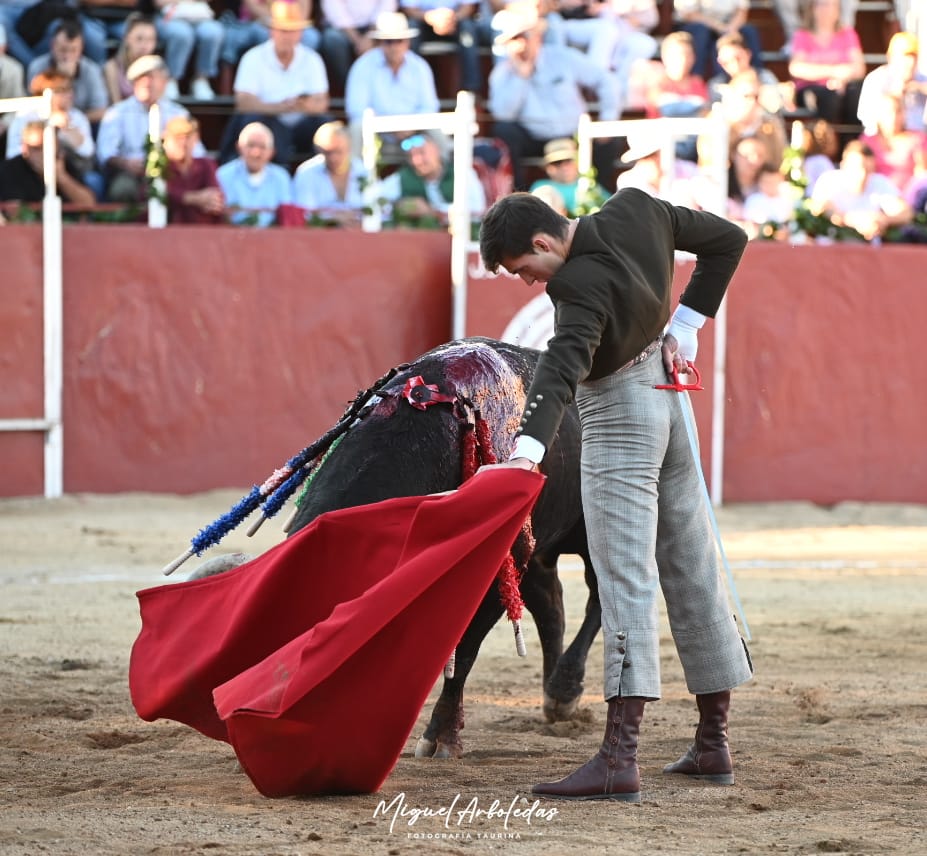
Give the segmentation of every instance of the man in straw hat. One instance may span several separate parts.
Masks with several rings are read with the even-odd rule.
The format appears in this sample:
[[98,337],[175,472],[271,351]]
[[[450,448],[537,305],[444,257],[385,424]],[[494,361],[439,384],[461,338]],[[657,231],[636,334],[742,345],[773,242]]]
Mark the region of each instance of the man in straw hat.
[[[752,678],[752,665],[732,615],[718,569],[714,540],[687,423],[693,423],[687,395],[659,388],[671,372],[685,373],[697,354],[697,330],[716,313],[748,239],[741,228],[715,215],[672,205],[632,188],[613,195],[598,213],[570,221],[530,194],[514,194],[497,201],[482,219],[480,254],[488,271],[503,268],[530,285],[544,285],[556,308],[554,335],[539,359],[511,459],[497,466],[536,468],[553,442],[568,402],[576,400],[582,425],[582,505],[601,599],[605,665],[604,696],[608,704],[605,737],[595,757],[563,780],[536,785],[532,792],[549,798],[639,801],[638,733],[646,703],[661,698],[657,593],[662,588],[673,636],[689,689],[696,697],[700,720],[692,748],[663,772],[690,776],[721,784],[734,783],[726,730],[732,688]],[[695,268],[671,318],[671,294],[677,249],[696,254]]]
[[578,213],[587,213],[588,206],[598,207],[608,198],[608,193],[596,183],[588,191],[580,186],[577,143],[571,138],[558,138],[547,143],[544,147],[543,158],[547,177],[536,181],[529,187],[532,193],[543,187],[553,187],[563,200],[568,214],[573,217]]
[[411,41],[419,31],[410,25],[405,15],[398,12],[384,12],[378,16],[375,28],[367,33],[376,46],[357,59],[351,67],[347,80],[345,94],[345,109],[350,126],[355,154],[360,154],[361,122],[364,111],[369,108],[377,115],[401,115],[435,113],[440,110],[433,71],[427,61],[411,50]]
[[313,152],[312,137],[317,129],[328,120],[329,92],[326,68],[320,54],[300,43],[302,34],[309,25],[298,4],[279,0],[274,0],[270,7],[269,27],[270,39],[247,51],[240,61],[233,86],[236,112],[227,124],[221,147],[220,162],[225,163],[234,157],[237,138],[242,128],[253,121],[261,122],[270,128],[276,139],[276,161],[287,166],[296,152]]
[[[577,132],[580,116],[589,109],[582,93],[587,89],[595,92],[598,99],[600,120],[613,120],[619,118],[620,110],[615,82],[611,75],[576,49],[543,43],[543,20],[539,18],[537,4],[531,0],[521,0],[508,6],[493,17],[493,27],[498,33],[494,42],[505,50],[505,57],[494,66],[489,79],[489,108],[494,120],[494,134],[505,142],[511,154],[516,188],[523,189],[527,186],[523,158],[541,156],[546,143],[552,139],[574,136]],[[595,142],[593,160],[603,182],[611,175],[617,150],[613,140]]]

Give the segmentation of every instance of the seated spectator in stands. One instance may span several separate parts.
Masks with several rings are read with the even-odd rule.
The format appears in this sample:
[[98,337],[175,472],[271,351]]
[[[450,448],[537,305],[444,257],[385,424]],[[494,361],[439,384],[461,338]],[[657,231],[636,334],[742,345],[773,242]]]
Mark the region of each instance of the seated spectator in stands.
[[[589,110],[584,93],[593,91],[598,99],[599,120],[615,120],[619,114],[617,90],[611,75],[580,52],[572,48],[543,44],[543,23],[539,17],[536,2],[522,0],[508,6],[494,17],[493,25],[499,32],[495,42],[505,50],[505,59],[495,65],[489,77],[489,109],[493,119],[493,134],[505,142],[512,156],[515,190],[527,187],[523,158],[541,156],[546,143],[553,139],[573,136],[577,132],[580,116]],[[596,167],[600,183],[611,182],[617,148],[615,140],[595,140],[592,160]]]
[[182,106],[164,97],[169,73],[163,59],[155,54],[137,59],[129,68],[126,75],[133,85],[133,95],[115,104],[106,111],[97,133],[97,159],[106,179],[108,200],[122,202],[138,202],[145,198],[145,167],[149,130],[149,112],[152,105],[158,104],[159,125],[162,130],[173,117],[189,115]]
[[217,177],[223,192],[227,209],[245,209],[229,211],[228,218],[231,223],[241,225],[270,226],[276,221],[279,205],[292,203],[291,180],[289,172],[283,167],[272,162],[274,151],[273,134],[267,126],[254,121],[243,128],[239,136],[237,145],[239,157],[219,167]]
[[[0,23],[0,99],[23,97],[25,93],[23,68],[18,61],[6,55],[7,38],[5,28]],[[0,137],[10,122],[9,114],[0,113]]]
[[[45,194],[43,159],[43,143],[44,123],[40,121],[26,123],[22,131],[20,154],[0,162],[0,201],[41,202]],[[68,171],[63,150],[59,145],[55,167],[57,193],[63,201],[86,206],[92,205],[96,202],[93,191]]]
[[646,94],[645,114],[648,118],[669,117],[687,117],[706,114],[709,104],[709,96],[706,82],[693,71],[695,56],[691,35],[684,32],[673,32],[664,37],[660,47],[662,71],[651,83]]
[[750,69],[734,77],[725,87],[720,104],[719,113],[729,127],[729,143],[732,151],[742,137],[757,137],[766,143],[768,162],[777,166],[781,164],[787,141],[787,135],[784,121],[780,115],[771,113],[765,110],[760,100],[761,90],[756,70]]
[[[374,198],[392,203],[393,221],[407,223],[435,221],[444,222],[453,199],[454,185],[453,159],[444,157],[439,143],[429,132],[422,132],[402,140],[401,147],[407,158],[407,162],[391,175],[379,182],[372,192]],[[483,213],[486,206],[483,188],[476,173],[471,169],[468,184],[467,207],[474,219]]]
[[[103,68],[110,55],[109,42],[120,42],[125,32],[130,17],[139,15],[142,6],[147,6],[147,0],[85,0],[78,0],[82,10],[81,19],[85,41],[85,53]],[[153,47],[145,53],[154,53]]]
[[399,0],[399,7],[408,19],[418,25],[419,32],[413,39],[413,49],[418,52],[424,42],[440,42],[456,44],[460,70],[460,89],[478,93],[482,87],[482,74],[480,66],[479,39],[475,15],[479,8],[478,3],[464,0]]
[[927,136],[923,131],[908,130],[904,127],[905,119],[904,104],[901,97],[887,94],[882,96],[881,110],[878,119],[875,133],[861,135],[860,139],[873,151],[875,159],[875,171],[890,178],[896,187],[903,189],[907,186],[921,166],[927,161]]
[[529,187],[532,193],[540,187],[550,186],[557,190],[564,202],[570,217],[589,212],[589,206],[600,207],[609,195],[602,187],[595,183],[590,191],[583,188],[579,173],[577,143],[571,138],[562,138],[550,141],[544,146],[543,157],[547,177],[536,181]]
[[675,0],[674,11],[680,29],[692,36],[695,57],[692,71],[706,80],[722,71],[717,58],[716,40],[722,35],[740,34],[750,53],[750,60],[754,68],[759,69],[763,66],[761,55],[762,48],[758,32],[752,24],[747,23],[751,0]]
[[[750,51],[739,32],[721,36],[717,41],[717,57],[721,71],[708,80],[709,97],[712,103],[720,102],[725,86],[731,79],[752,68]],[[778,79],[769,69],[764,68],[756,71],[760,88],[760,102],[765,110],[770,113],[781,113],[783,109],[783,100]]]
[[808,125],[804,125],[802,149],[804,153],[802,168],[807,184],[805,188],[805,196],[810,196],[817,180],[824,172],[835,169],[840,147],[840,140],[833,126],[825,120],[819,119]]
[[333,87],[343,90],[352,64],[356,59],[374,48],[376,43],[370,32],[376,28],[376,23],[380,14],[394,12],[398,6],[395,0],[331,0],[321,0],[321,8],[325,26],[323,30],[323,52]]
[[664,167],[664,147],[670,146],[669,156],[673,154],[673,146],[659,130],[652,127],[631,133],[628,137],[628,149],[620,156],[621,163],[632,165],[618,175],[616,189],[631,187],[639,189],[655,197],[666,200],[674,204],[698,209],[702,207],[696,197],[698,168],[696,164],[684,159],[672,157],[673,165],[671,169]]
[[[786,39],[780,51],[788,57],[792,55],[792,44],[796,31],[802,27],[802,12],[803,0],[772,0],[779,19]],[[840,0],[840,20],[843,27],[854,28],[858,4],[859,0]]]
[[728,176],[728,206],[727,215],[729,219],[740,222],[745,219],[743,209],[746,199],[759,189],[759,179],[762,169],[766,166],[779,167],[770,158],[766,142],[762,139],[754,137],[742,137],[736,144],[732,152]]
[[237,138],[242,128],[253,121],[259,121],[270,127],[276,142],[276,162],[287,165],[296,153],[312,151],[312,138],[316,130],[328,120],[329,95],[327,73],[319,53],[299,43],[303,32],[310,23],[302,17],[298,4],[276,0],[271,5],[269,40],[247,51],[239,64],[234,83],[236,112],[227,123],[221,147],[220,161],[224,163],[234,156]]
[[165,60],[171,76],[166,92],[168,99],[175,100],[180,96],[178,83],[186,77],[189,64],[195,48],[195,57],[189,94],[195,99],[205,101],[211,100],[216,96],[208,80],[217,76],[220,54],[224,37],[224,26],[217,21],[207,0],[185,0],[182,5],[175,0],[151,0],[159,14],[155,18],[159,39],[164,45]]
[[[769,223],[785,228],[794,218],[796,196],[794,191],[778,168],[770,164],[765,164],[760,167],[756,190],[748,195],[744,201],[743,212],[744,220],[758,228]],[[781,239],[788,237],[788,228],[783,232],[777,231],[774,237]]]
[[[271,21],[271,8],[272,0],[232,0],[227,5],[229,10],[221,16],[225,34],[221,54],[222,60],[232,66],[236,66],[245,52],[268,40]],[[312,23],[313,15],[312,0],[288,0],[297,5],[302,18],[310,22],[301,32],[300,43],[313,51],[324,50],[321,33]]]
[[367,33],[376,46],[355,60],[348,74],[345,93],[345,111],[348,119],[355,154],[361,154],[361,122],[364,111],[369,108],[377,115],[400,115],[434,113],[440,109],[433,72],[428,62],[411,50],[411,40],[418,32],[401,13],[385,12],[378,16],[375,29]]
[[346,224],[359,222],[365,202],[364,188],[368,174],[361,160],[352,156],[350,133],[342,121],[325,123],[315,134],[314,144],[318,154],[301,164],[296,170],[292,183],[293,202],[309,211],[324,211],[326,217]]
[[877,127],[882,95],[892,95],[902,98],[905,111],[905,127],[912,131],[924,131],[927,108],[927,75],[918,69],[918,39],[913,33],[900,32],[892,36],[887,49],[886,62],[868,73],[862,83],[857,114],[866,134],[874,133]]
[[217,176],[217,165],[212,158],[195,156],[199,141],[199,125],[196,119],[186,116],[180,116],[167,121],[163,135],[163,151],[167,160],[166,187],[169,223],[200,224],[216,224],[224,221],[225,200]]
[[913,210],[898,188],[886,177],[875,172],[875,155],[866,144],[858,140],[851,140],[844,148],[839,168],[821,175],[810,198],[813,212],[826,215],[835,225],[852,227],[867,240],[881,237],[889,227],[905,225],[913,219]]
[[135,60],[143,56],[154,54],[157,46],[157,30],[152,19],[135,11],[126,19],[125,28],[119,47],[116,52],[105,64],[103,68],[104,77],[110,101],[114,104],[132,95],[133,87],[126,75],[127,70]]
[[[103,198],[103,177],[95,171],[95,145],[89,120],[82,112],[73,107],[73,88],[71,79],[58,71],[45,71],[33,78],[30,89],[32,95],[42,95],[46,89],[52,90],[52,99],[50,123],[56,127],[58,144],[63,154],[69,173],[92,189],[96,197]],[[29,123],[43,120],[40,110],[28,110],[17,113],[8,131],[6,143],[6,157],[11,158],[20,153],[23,128]]]
[[15,57],[26,69],[37,56],[48,53],[51,38],[61,22],[67,20],[72,21],[83,35],[84,53],[88,58],[101,65],[106,60],[107,29],[101,21],[83,13],[91,3],[74,0],[64,0],[60,2],[42,2],[38,0],[0,0],[0,22],[6,30],[10,55]]
[[792,45],[792,58],[789,64],[789,73],[796,86],[796,103],[818,116],[834,124],[851,123],[855,121],[861,85],[866,69],[859,36],[853,28],[841,26],[839,0],[812,0],[807,9],[803,28],[796,31]]
[[92,123],[99,121],[109,104],[109,100],[101,67],[83,54],[84,41],[80,26],[74,19],[62,19],[54,29],[50,45],[50,53],[36,57],[29,65],[26,77],[30,81],[40,72],[51,70],[60,72],[73,79],[74,89],[74,106],[85,114]]

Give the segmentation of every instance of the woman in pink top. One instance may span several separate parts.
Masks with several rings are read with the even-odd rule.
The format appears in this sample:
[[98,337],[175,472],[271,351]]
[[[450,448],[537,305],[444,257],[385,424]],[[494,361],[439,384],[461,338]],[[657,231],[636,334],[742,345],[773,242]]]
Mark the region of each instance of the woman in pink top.
[[796,86],[797,103],[818,116],[836,124],[856,122],[856,109],[866,68],[859,37],[854,28],[840,26],[840,0],[812,0],[806,11],[805,26],[794,34],[789,73]]

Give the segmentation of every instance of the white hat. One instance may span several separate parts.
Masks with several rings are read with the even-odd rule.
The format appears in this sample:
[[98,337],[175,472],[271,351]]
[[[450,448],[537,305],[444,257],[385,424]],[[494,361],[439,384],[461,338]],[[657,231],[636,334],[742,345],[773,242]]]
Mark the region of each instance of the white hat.
[[159,55],[152,54],[142,56],[131,63],[127,70],[126,75],[127,79],[132,82],[143,76],[156,71],[166,71],[167,67],[163,58]]
[[410,26],[407,18],[402,12],[383,12],[377,16],[375,28],[366,34],[371,38],[377,40],[402,40],[414,38],[419,33],[418,29]]
[[627,138],[629,149],[621,155],[620,160],[624,163],[629,163],[648,156],[660,151],[663,146],[663,142],[658,134],[651,132],[639,132],[635,134],[632,132]]
[[493,44],[500,45],[505,44],[520,35],[536,28],[540,21],[536,2],[532,0],[520,0],[507,6],[494,15],[491,22],[492,30],[498,31]]

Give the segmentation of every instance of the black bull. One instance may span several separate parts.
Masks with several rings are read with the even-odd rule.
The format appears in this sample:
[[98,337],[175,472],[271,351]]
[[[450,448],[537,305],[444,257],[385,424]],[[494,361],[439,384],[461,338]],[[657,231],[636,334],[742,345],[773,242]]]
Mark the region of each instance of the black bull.
[[[500,461],[509,456],[539,352],[489,339],[471,338],[447,343],[425,354],[387,380],[315,474],[290,528],[290,535],[324,512],[375,502],[394,497],[437,493],[458,487],[461,480],[462,435],[461,402],[467,412],[478,411],[490,428],[492,448]],[[583,687],[586,656],[600,625],[601,613],[592,566],[588,554],[580,494],[580,426],[574,406],[566,412],[557,437],[540,468],[548,478],[531,517],[536,546],[520,583],[521,596],[537,627],[543,655],[544,711],[549,720],[566,719],[574,712]],[[463,689],[483,639],[505,612],[496,586],[491,587],[457,647],[454,677],[447,678],[415,755],[458,758],[462,753]],[[564,616],[562,589],[557,573],[557,558],[564,553],[581,555],[590,592],[583,625],[567,651],[563,652]],[[437,389],[435,393],[418,388],[419,398],[447,397],[456,403],[434,403],[419,410],[409,402],[407,383],[418,376]]]

